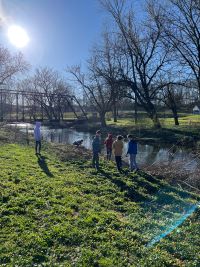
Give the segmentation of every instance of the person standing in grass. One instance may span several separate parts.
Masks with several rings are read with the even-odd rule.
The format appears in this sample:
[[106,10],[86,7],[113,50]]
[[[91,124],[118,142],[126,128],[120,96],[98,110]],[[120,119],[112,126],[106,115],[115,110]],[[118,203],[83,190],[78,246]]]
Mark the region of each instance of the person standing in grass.
[[124,147],[123,142],[123,136],[119,135],[118,137],[117,135],[117,139],[113,142],[112,148],[115,156],[116,165],[119,172],[123,171],[122,170],[122,161],[123,145]]
[[136,163],[137,147],[137,143],[133,136],[134,135],[129,134],[128,137],[129,141],[128,144],[127,157],[129,154],[129,165],[130,171],[136,170],[137,172],[138,168],[137,163]]
[[37,121],[35,125],[34,131],[35,145],[35,152],[37,156],[39,154],[40,156],[41,146],[41,131],[40,133],[41,122]]
[[113,142],[112,135],[113,134],[109,133],[107,138],[105,139],[104,143],[106,147],[107,156],[107,160],[111,160],[112,152],[112,146]]
[[96,133],[96,134],[93,139],[92,144],[92,150],[93,154],[92,163],[93,167],[97,169],[95,170],[99,170],[99,155],[101,152],[101,144],[100,137],[101,133],[99,129]]

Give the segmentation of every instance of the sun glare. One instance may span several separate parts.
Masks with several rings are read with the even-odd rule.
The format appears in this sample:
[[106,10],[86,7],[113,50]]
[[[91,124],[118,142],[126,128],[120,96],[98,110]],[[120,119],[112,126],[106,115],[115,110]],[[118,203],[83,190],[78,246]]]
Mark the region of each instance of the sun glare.
[[7,34],[10,41],[13,45],[19,48],[25,47],[28,43],[29,41],[29,37],[26,31],[21,27],[16,25],[13,25],[8,28],[8,32]]

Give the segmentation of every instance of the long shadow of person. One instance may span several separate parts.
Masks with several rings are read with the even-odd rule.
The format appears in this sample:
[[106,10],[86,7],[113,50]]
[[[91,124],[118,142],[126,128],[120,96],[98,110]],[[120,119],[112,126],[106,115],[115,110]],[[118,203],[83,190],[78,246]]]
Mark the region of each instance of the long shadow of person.
[[40,167],[47,176],[52,177],[54,176],[50,171],[46,162],[46,157],[44,156],[37,155],[38,157],[38,163]]

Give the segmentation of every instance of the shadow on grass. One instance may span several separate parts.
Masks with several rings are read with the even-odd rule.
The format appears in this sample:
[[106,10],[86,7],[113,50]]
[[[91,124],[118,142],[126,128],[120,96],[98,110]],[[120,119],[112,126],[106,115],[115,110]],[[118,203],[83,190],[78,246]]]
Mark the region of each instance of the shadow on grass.
[[100,169],[100,173],[105,177],[111,181],[113,183],[119,188],[121,192],[125,192],[124,196],[128,198],[132,201],[138,202],[145,201],[149,200],[148,196],[138,192],[139,191],[135,190],[133,186],[130,186],[125,183],[127,182],[125,182],[119,178],[115,176],[114,175],[104,171],[105,170]]
[[41,156],[37,155],[38,159],[38,164],[42,170],[46,175],[50,177],[54,177],[54,176],[50,171],[46,162],[46,158],[45,156]]
[[[197,198],[195,199],[200,200],[200,198],[199,198],[193,194],[187,191],[185,191],[169,184],[163,184],[165,181],[163,177],[162,177],[159,179],[158,177],[156,178],[142,171],[141,174],[143,178],[154,185],[154,184],[161,187],[159,188],[164,188],[166,193],[174,193],[178,196],[183,199],[192,198]],[[154,190],[153,187],[152,189]]]

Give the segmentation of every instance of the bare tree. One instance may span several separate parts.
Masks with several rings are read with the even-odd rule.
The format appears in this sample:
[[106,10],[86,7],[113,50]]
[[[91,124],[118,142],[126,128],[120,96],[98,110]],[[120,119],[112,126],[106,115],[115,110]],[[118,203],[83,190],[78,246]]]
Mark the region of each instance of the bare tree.
[[[185,67],[184,71],[186,75],[190,75],[191,79],[195,78],[200,97],[200,0],[167,0],[168,6],[163,6],[162,2],[159,8],[161,11],[160,16],[154,16],[155,21],[159,24],[164,28],[164,32],[163,39],[170,43],[174,46],[176,52],[174,55],[180,65]],[[159,5],[154,1],[154,8]]]
[[162,98],[162,102],[172,111],[175,125],[179,125],[178,114],[178,109],[181,105],[183,103],[184,93],[181,87],[180,86],[182,85],[170,83],[163,88],[162,88],[161,92]]
[[96,46],[93,50],[93,58],[95,58],[95,62],[92,63],[93,70],[96,74],[97,78],[102,79],[105,83],[107,87],[107,91],[109,91],[109,94],[112,99],[111,98],[112,103],[109,103],[112,105],[114,118],[114,122],[117,122],[117,105],[121,96],[122,96],[122,91],[119,82],[118,84],[118,80],[120,77],[120,73],[118,63],[120,59],[120,56],[118,52],[118,47],[116,46],[116,42],[115,38],[116,37],[112,38],[112,35],[107,32],[103,34],[103,44],[101,45]]
[[155,103],[156,96],[160,89],[158,82],[159,81],[158,77],[170,61],[169,54],[173,46],[165,44],[161,41],[162,31],[162,27],[158,24],[155,23],[151,16],[150,12],[147,13],[146,21],[140,24],[135,20],[132,6],[126,9],[127,0],[102,0],[101,2],[103,6],[111,15],[118,27],[119,32],[117,33],[119,37],[119,48],[124,55],[124,62],[120,65],[121,75],[120,82],[132,90],[127,96],[132,98],[140,103],[154,123],[154,127],[161,127],[157,114]]
[[15,55],[13,55],[5,48],[1,46],[0,47],[0,84],[5,84],[12,78],[18,74],[23,73],[29,69],[29,64],[25,61],[23,56],[22,53],[19,53]]
[[106,127],[106,119],[105,117],[107,112],[111,109],[112,103],[112,95],[110,90],[108,90],[107,85],[104,80],[100,77],[98,77],[95,68],[97,64],[97,58],[93,55],[90,60],[87,62],[89,62],[88,67],[89,71],[87,76],[82,73],[80,67],[81,66],[74,66],[72,67],[67,69],[67,73],[68,72],[74,77],[76,82],[82,87],[87,97],[91,102],[92,105],[99,115],[102,127]]
[[[59,120],[64,118],[64,111],[66,110],[66,106],[71,105],[72,107],[72,100],[70,96],[71,92],[70,86],[60,77],[59,73],[49,68],[40,68],[36,70],[34,76],[27,79],[23,81],[20,85],[21,90],[31,93],[27,97],[28,104],[30,108],[30,114],[36,119],[37,110],[42,110],[48,118],[50,120]],[[66,96],[69,95],[69,97]]]

